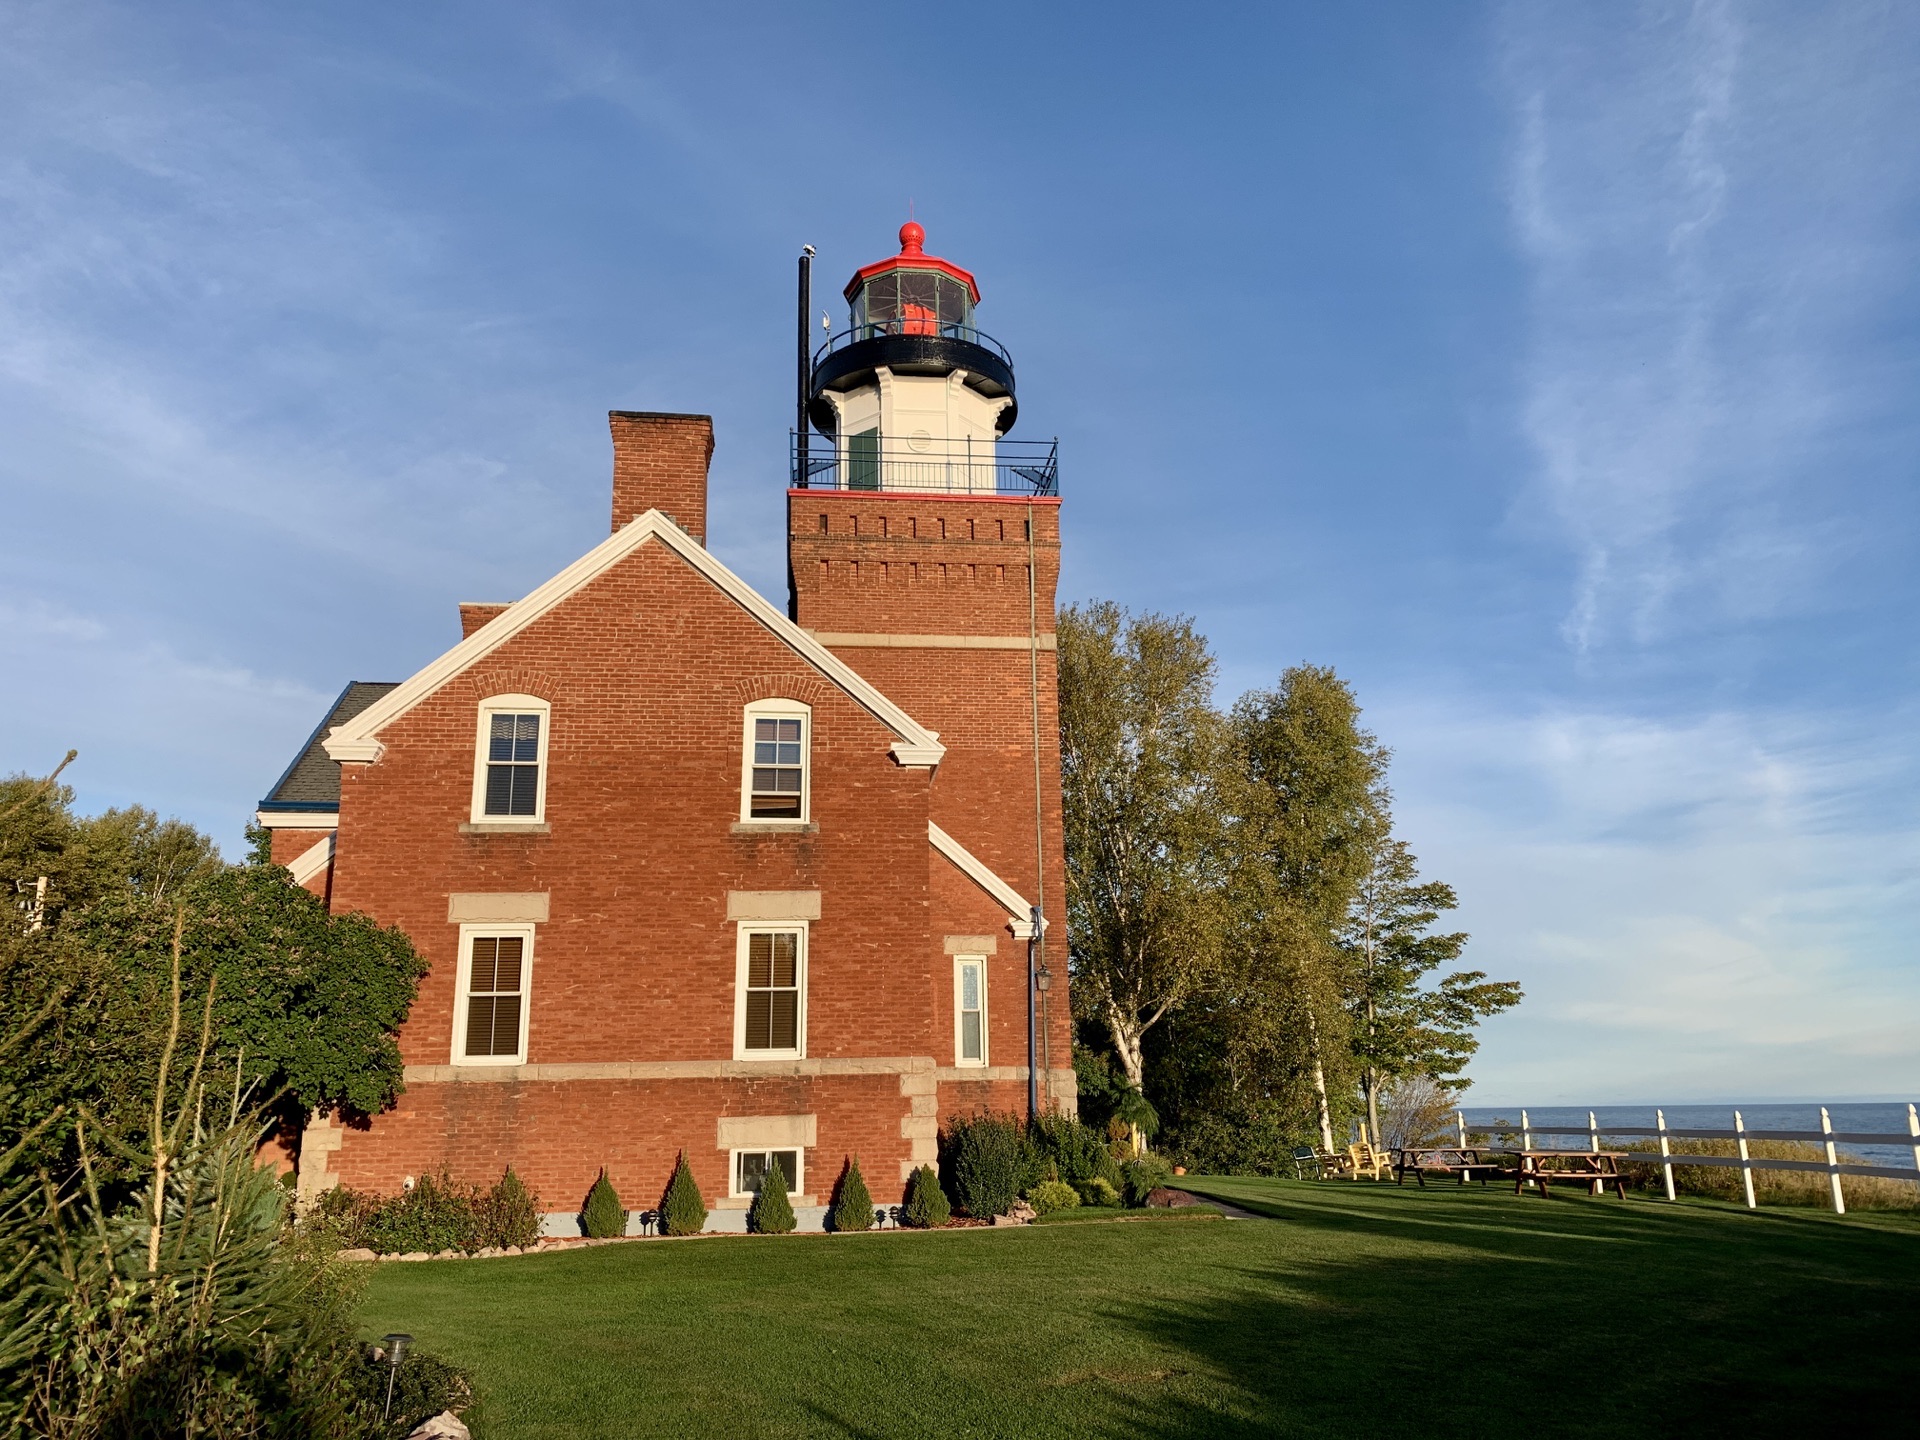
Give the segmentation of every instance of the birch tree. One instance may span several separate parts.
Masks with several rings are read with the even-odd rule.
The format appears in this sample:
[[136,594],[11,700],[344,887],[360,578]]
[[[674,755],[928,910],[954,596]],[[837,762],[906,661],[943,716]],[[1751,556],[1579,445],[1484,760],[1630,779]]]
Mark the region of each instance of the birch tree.
[[1057,624],[1068,911],[1075,1008],[1107,1031],[1130,1086],[1144,1090],[1144,1040],[1151,1030],[1213,982],[1221,957],[1227,854],[1219,789],[1228,750],[1224,721],[1211,704],[1216,662],[1189,619],[1150,614],[1136,617],[1109,601],[1067,608]]

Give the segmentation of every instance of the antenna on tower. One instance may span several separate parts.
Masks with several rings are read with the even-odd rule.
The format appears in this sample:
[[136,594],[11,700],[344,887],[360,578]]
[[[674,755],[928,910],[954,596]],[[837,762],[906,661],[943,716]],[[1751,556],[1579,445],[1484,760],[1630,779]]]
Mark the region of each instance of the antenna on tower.
[[796,471],[794,483],[804,486],[808,473],[809,428],[808,409],[811,376],[811,344],[809,332],[811,309],[811,264],[816,252],[811,245],[803,245],[798,264],[797,384],[795,449]]

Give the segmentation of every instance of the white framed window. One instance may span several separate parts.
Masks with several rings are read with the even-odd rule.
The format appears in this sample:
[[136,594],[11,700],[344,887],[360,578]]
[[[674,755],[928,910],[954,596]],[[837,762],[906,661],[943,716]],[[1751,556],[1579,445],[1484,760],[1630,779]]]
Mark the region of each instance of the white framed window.
[[804,1151],[797,1149],[774,1149],[732,1150],[731,1157],[732,1194],[735,1198],[745,1198],[758,1195],[771,1169],[777,1164],[781,1170],[790,1196],[802,1194],[803,1165]]
[[954,963],[955,1060],[956,1066],[983,1066],[987,1065],[986,1002],[986,962],[983,956],[956,956]]
[[805,1058],[807,924],[799,921],[740,923],[738,935],[736,989],[735,1058],[740,1060]]
[[471,815],[472,823],[491,826],[544,825],[551,708],[547,701],[528,695],[501,695],[486,699],[479,705]]
[[453,1032],[452,1063],[459,1065],[518,1065],[526,1062],[530,1009],[529,1002],[535,926],[529,924],[462,925]]
[[810,817],[810,774],[811,710],[805,703],[787,700],[761,700],[745,706],[741,821],[762,824],[806,824]]

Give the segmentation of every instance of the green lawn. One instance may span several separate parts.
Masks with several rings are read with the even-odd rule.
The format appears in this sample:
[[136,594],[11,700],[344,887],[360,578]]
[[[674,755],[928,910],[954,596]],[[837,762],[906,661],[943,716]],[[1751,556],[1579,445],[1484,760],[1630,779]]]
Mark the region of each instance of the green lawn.
[[369,1335],[399,1329],[473,1370],[481,1400],[469,1419],[478,1440],[646,1436],[1055,1436],[1484,1435],[1523,1431],[1522,1413],[1556,1418],[1548,1434],[1910,1434],[1920,1316],[1920,1228],[1912,1220],[1776,1210],[1753,1215],[1709,1205],[1351,1183],[1189,1179],[1192,1188],[1274,1216],[1271,1220],[1182,1219],[854,1236],[714,1239],[615,1246],[520,1259],[379,1266],[363,1314]]

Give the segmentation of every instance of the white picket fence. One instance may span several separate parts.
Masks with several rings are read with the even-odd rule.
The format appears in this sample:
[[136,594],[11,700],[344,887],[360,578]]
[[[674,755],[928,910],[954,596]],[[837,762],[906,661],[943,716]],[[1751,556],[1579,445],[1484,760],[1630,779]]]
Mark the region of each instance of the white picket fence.
[[[1602,1137],[1657,1138],[1666,1198],[1675,1200],[1674,1165],[1697,1165],[1741,1169],[1746,1208],[1757,1208],[1752,1172],[1761,1169],[1826,1173],[1829,1179],[1833,1210],[1845,1215],[1842,1175],[1866,1176],[1920,1183],[1920,1112],[1911,1104],[1907,1106],[1908,1134],[1834,1131],[1827,1107],[1820,1107],[1820,1130],[1747,1130],[1740,1110],[1733,1110],[1733,1129],[1668,1128],[1663,1110],[1657,1110],[1655,1127],[1600,1124],[1590,1109],[1586,1128],[1555,1123],[1535,1126],[1523,1108],[1518,1124],[1503,1120],[1467,1124],[1461,1111],[1455,1111],[1460,1146],[1467,1147],[1469,1133],[1519,1133],[1523,1150],[1534,1149],[1534,1136],[1584,1136],[1590,1150],[1599,1151]],[[1911,1146],[1914,1164],[1912,1169],[1841,1161],[1837,1145]],[[1810,1141],[1824,1144],[1825,1161],[1753,1158],[1747,1149],[1751,1140]],[[1673,1139],[1733,1140],[1737,1146],[1737,1157],[1674,1154],[1669,1146]]]

